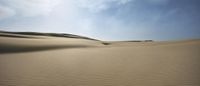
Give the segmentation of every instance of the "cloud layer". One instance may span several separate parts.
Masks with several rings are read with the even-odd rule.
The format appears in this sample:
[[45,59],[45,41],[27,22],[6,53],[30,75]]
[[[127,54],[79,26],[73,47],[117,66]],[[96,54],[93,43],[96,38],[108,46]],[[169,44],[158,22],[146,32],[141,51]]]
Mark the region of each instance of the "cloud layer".
[[15,11],[14,10],[7,7],[3,6],[0,5],[0,20],[6,18],[10,17],[14,15],[15,15]]
[[[113,4],[114,2],[114,5],[122,5],[127,3],[132,0],[75,0],[77,1],[71,0],[1,0],[0,3],[4,3],[2,4],[0,4],[1,14],[0,16],[2,17],[5,16],[10,16],[10,13],[7,12],[11,12],[11,9],[14,12],[16,12],[16,15],[19,15],[27,17],[40,16],[48,15],[56,6],[63,2],[68,2],[68,3],[76,5],[76,6],[81,8],[86,9],[91,12],[99,12],[110,8]],[[65,7],[68,9],[69,9],[68,6]],[[4,7],[5,6],[7,7]],[[13,16],[13,13],[12,14]]]
[[[53,10],[54,7],[59,4],[60,1],[58,0],[1,0],[1,1],[3,4],[4,5],[8,7],[10,8],[8,9],[15,11],[17,15],[19,15],[27,17],[35,16],[46,15]],[[0,4],[1,7],[3,5],[1,4]],[[7,8],[4,9],[7,10]]]

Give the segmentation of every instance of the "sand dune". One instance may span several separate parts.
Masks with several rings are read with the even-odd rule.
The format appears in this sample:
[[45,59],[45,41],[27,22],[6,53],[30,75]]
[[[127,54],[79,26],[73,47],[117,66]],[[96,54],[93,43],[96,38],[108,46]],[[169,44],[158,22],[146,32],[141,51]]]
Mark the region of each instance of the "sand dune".
[[41,33],[36,35],[28,33],[22,33],[0,32],[0,86],[200,86],[200,52],[200,40],[175,41],[169,42],[153,42],[135,41],[105,42],[85,37],[79,36],[74,36],[59,34],[60,35],[54,34],[53,35],[45,34],[45,35]]

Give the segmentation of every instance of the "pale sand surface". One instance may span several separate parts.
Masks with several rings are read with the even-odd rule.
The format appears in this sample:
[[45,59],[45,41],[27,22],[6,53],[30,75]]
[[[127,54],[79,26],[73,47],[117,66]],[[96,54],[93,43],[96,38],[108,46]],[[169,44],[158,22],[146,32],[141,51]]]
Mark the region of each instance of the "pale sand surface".
[[104,45],[99,41],[71,38],[52,37],[42,36],[31,36],[28,38],[10,37],[2,36],[0,39],[0,86],[200,86],[200,40],[195,40],[167,42],[112,42],[108,45]]

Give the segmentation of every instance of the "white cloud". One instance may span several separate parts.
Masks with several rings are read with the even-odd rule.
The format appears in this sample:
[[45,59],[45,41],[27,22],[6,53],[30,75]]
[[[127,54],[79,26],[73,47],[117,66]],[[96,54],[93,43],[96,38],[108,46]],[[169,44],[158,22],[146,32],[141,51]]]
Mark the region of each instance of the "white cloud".
[[3,6],[0,5],[0,20],[5,18],[10,17],[14,15],[15,15],[15,11],[14,10],[7,7]]
[[77,0],[77,3],[79,7],[88,9],[90,12],[94,12],[94,13],[103,11],[104,10],[108,9],[114,5],[112,4],[117,5],[123,5],[131,1],[132,0]]

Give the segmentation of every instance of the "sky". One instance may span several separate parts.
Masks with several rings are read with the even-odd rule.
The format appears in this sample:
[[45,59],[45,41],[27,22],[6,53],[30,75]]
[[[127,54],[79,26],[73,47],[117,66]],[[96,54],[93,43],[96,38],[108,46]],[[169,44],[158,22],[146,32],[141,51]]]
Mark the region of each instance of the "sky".
[[21,31],[42,32],[67,33],[85,36],[102,40],[165,40],[173,40],[196,39],[200,39],[200,0],[0,0],[0,30],[11,31]]

